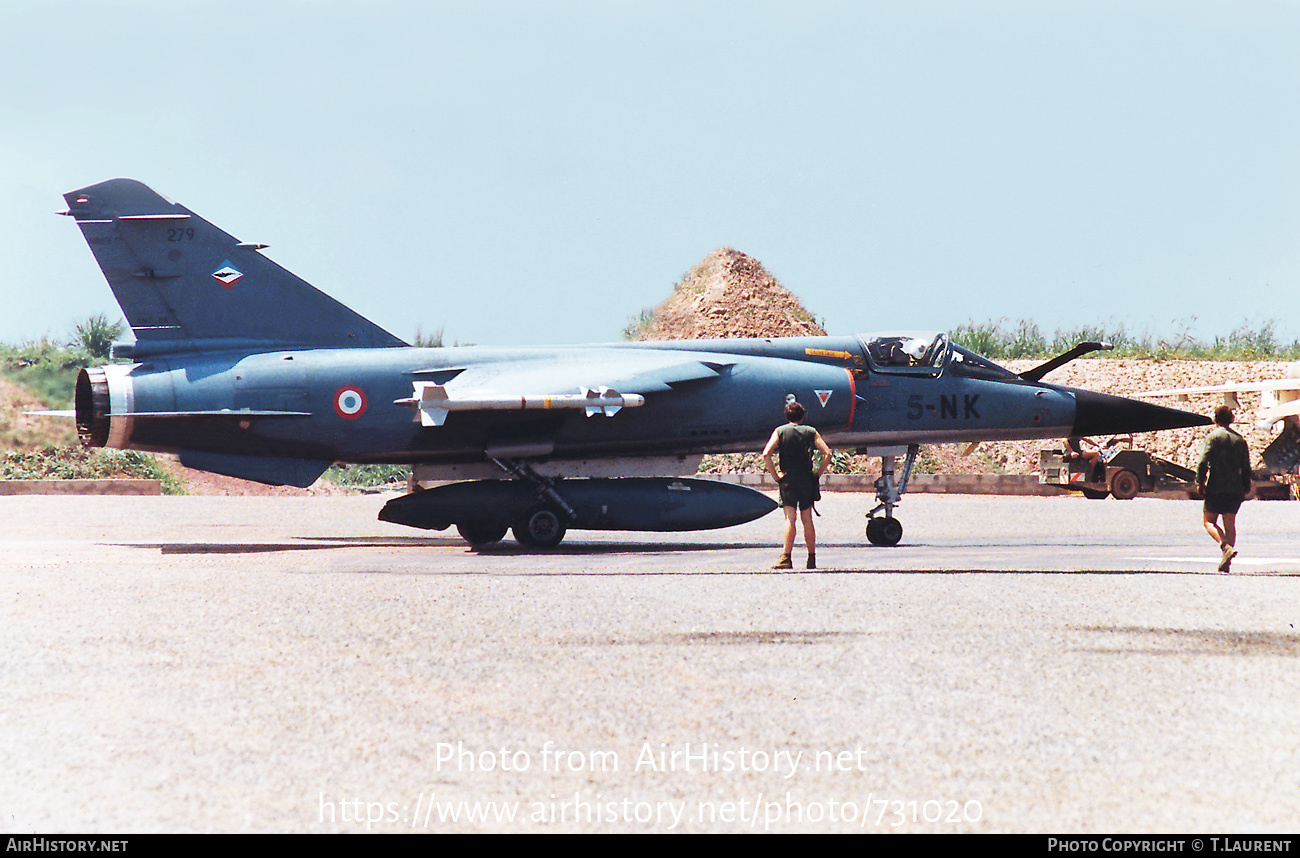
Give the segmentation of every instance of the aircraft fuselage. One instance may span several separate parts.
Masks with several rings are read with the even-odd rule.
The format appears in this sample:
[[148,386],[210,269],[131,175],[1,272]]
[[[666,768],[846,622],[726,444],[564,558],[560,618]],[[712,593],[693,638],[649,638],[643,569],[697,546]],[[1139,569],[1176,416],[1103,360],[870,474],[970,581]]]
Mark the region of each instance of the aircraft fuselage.
[[[613,457],[757,450],[780,423],[787,395],[806,404],[808,419],[833,446],[843,448],[1015,438],[1051,438],[1070,434],[1075,418],[1075,396],[1065,389],[1018,380],[966,377],[949,364],[934,371],[882,371],[869,368],[858,336],[546,348],[328,349],[158,357],[106,368],[109,393],[106,412],[90,413],[89,396],[78,410],[80,426],[107,420],[106,445],[169,452],[200,450],[214,453],[356,462],[476,462],[497,451],[524,451],[526,458]],[[411,397],[415,381],[443,378],[450,394],[497,390],[494,379],[508,376],[510,392],[526,392],[533,377],[537,392],[580,391],[595,365],[605,378],[627,378],[630,392],[644,393],[648,408],[626,408],[609,417],[576,409],[484,410],[450,414],[441,426],[423,426],[412,409],[396,403]],[[705,367],[697,376],[675,381],[683,365]]]

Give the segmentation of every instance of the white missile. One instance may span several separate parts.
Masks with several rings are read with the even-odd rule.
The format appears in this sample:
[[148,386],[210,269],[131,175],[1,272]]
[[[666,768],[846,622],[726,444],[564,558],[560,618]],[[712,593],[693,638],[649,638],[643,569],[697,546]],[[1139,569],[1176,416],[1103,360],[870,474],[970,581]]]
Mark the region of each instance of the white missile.
[[443,425],[448,413],[455,411],[584,409],[588,417],[600,414],[610,418],[624,407],[638,407],[644,404],[645,398],[638,394],[622,394],[605,386],[598,389],[580,388],[581,393],[569,394],[505,395],[484,391],[449,392],[444,385],[418,381],[413,383],[414,395],[409,398],[395,400],[394,404],[417,409],[417,413],[413,419],[427,427]]

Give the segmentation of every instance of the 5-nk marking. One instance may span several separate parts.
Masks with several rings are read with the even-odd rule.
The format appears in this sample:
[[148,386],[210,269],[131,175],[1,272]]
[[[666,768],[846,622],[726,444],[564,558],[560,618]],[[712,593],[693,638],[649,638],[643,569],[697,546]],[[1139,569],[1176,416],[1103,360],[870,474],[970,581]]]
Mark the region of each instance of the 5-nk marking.
[[917,394],[909,397],[907,415],[909,419],[919,419],[927,413],[937,414],[940,419],[980,419],[980,415],[976,407],[980,394],[963,394],[962,408],[959,414],[957,394],[939,394],[937,406],[934,402],[925,403],[923,395]]

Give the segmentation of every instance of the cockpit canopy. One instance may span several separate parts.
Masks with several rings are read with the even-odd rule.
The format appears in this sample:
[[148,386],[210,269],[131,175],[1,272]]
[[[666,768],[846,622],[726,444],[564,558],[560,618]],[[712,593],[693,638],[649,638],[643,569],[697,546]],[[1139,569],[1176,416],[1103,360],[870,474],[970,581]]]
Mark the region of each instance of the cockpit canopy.
[[942,373],[950,357],[951,350],[946,333],[908,331],[860,335],[860,339],[871,370],[882,373],[937,376]]
[[1021,377],[984,357],[962,347],[950,343],[945,332],[895,331],[858,335],[871,371],[877,373],[937,377],[946,372],[965,377],[1004,381],[1022,381]]

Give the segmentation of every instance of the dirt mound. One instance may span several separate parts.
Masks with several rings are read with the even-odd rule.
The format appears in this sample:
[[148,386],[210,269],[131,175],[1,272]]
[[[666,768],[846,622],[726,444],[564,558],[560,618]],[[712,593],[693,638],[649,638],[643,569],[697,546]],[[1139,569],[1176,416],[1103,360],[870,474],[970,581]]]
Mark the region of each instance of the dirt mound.
[[783,287],[755,258],[725,246],[714,251],[689,271],[668,299],[654,310],[652,320],[632,337],[637,340],[666,340],[824,335],[825,331],[792,293]]

